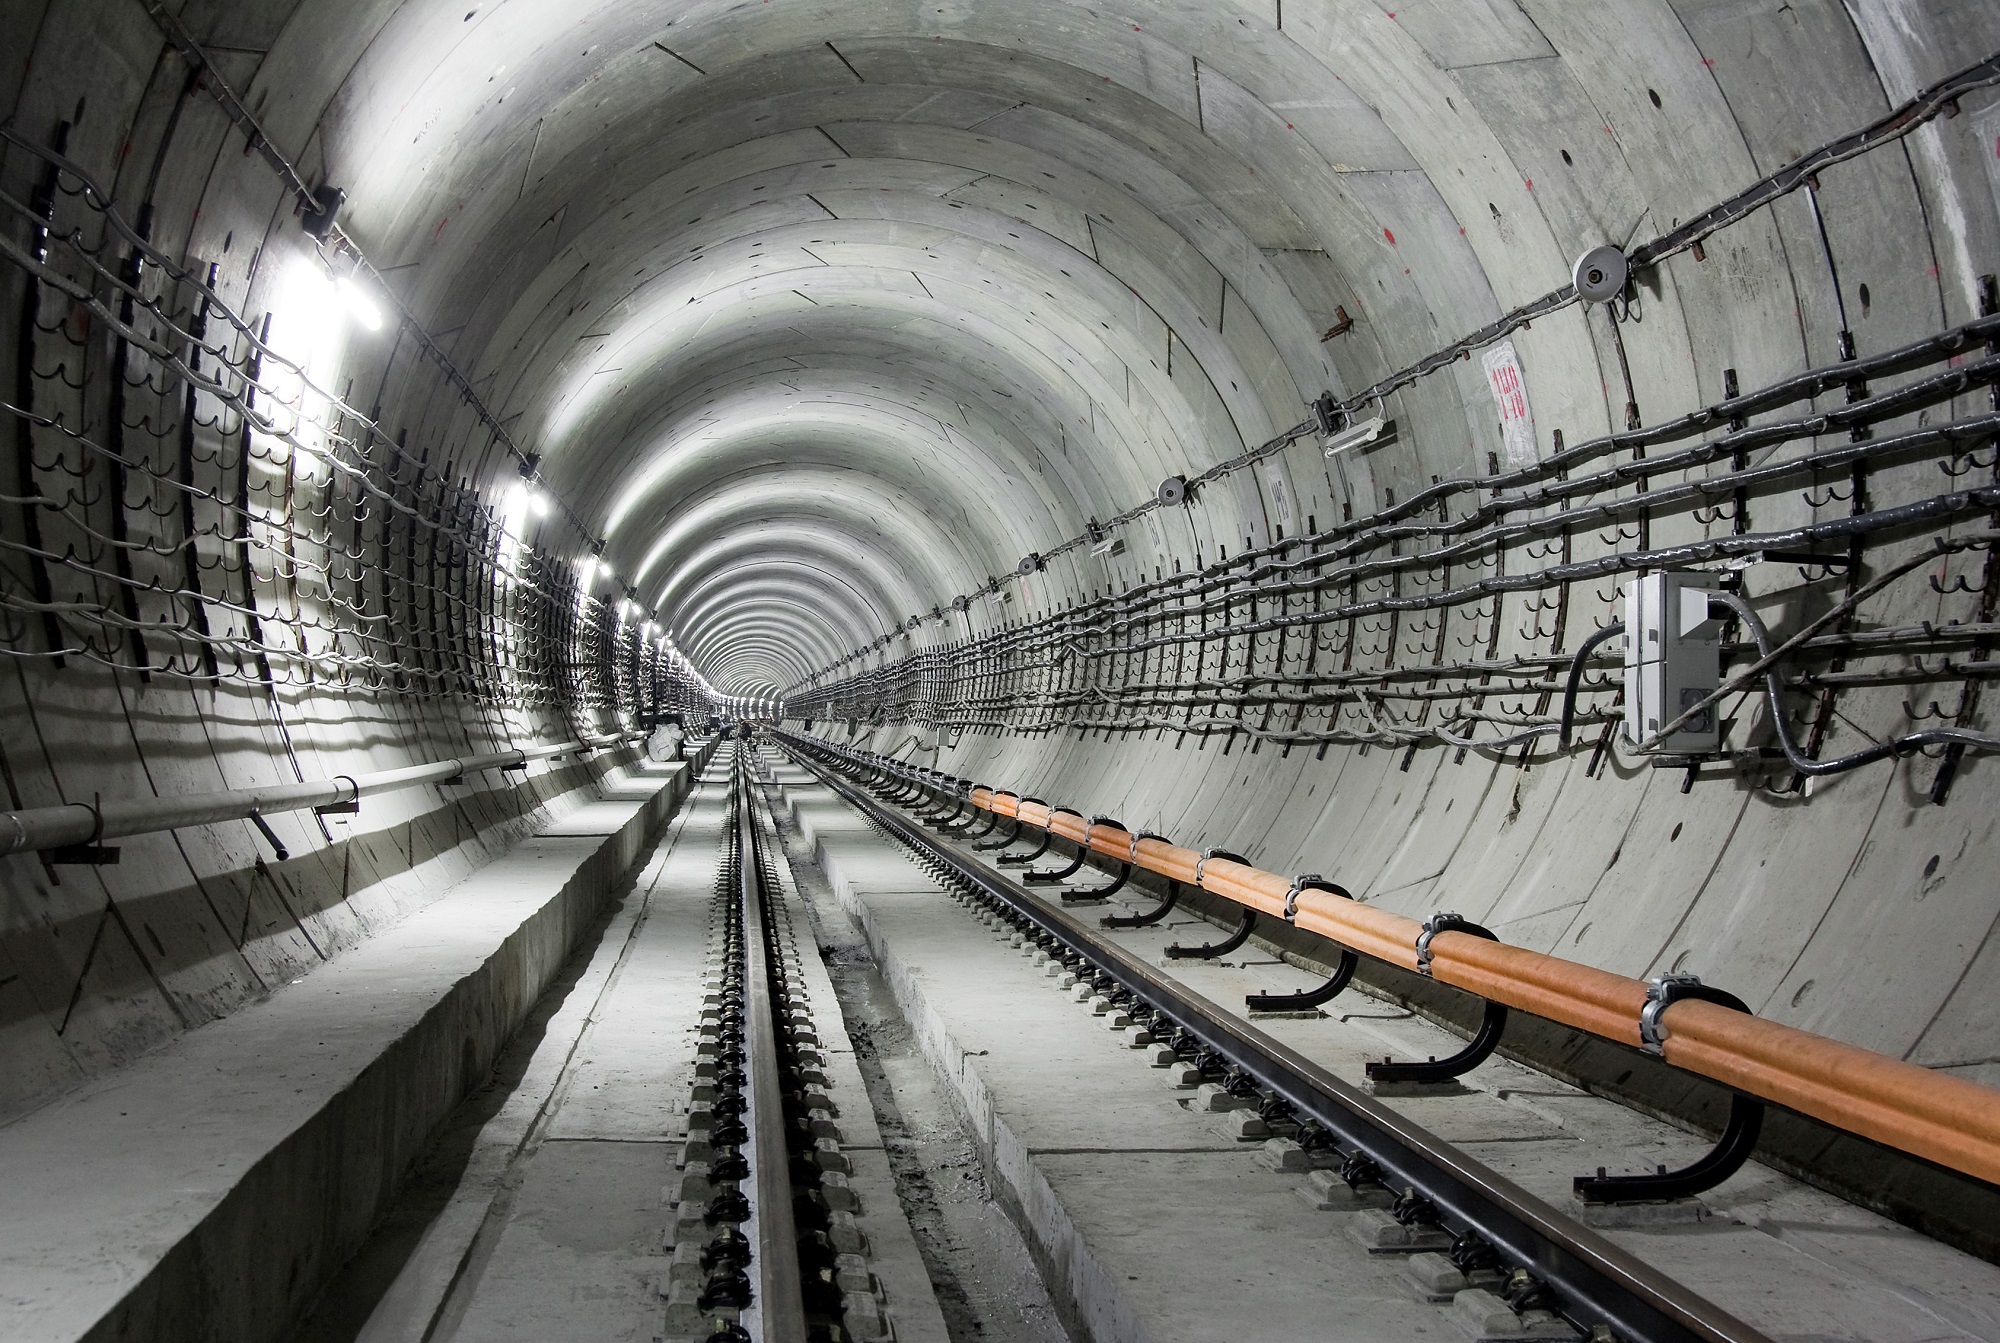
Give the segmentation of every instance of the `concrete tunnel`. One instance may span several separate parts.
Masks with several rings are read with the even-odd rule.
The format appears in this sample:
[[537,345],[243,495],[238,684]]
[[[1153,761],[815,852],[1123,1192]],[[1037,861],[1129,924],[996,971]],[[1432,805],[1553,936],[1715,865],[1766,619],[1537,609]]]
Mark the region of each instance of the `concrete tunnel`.
[[0,458],[0,1335],[11,1340],[997,1340],[2000,1340],[2000,730],[1988,692],[2000,655],[2000,7],[1974,0],[1133,0],[1115,9],[1064,1],[18,0],[0,7]]

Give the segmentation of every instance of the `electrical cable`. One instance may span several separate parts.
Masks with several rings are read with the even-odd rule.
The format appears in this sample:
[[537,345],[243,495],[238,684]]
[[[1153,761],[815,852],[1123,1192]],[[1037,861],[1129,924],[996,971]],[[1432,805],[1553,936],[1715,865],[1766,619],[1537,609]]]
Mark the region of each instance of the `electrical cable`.
[[1897,736],[1869,748],[1828,760],[1817,760],[1805,754],[1792,738],[1783,699],[1784,688],[1771,634],[1751,603],[1733,592],[1711,592],[1710,604],[1720,604],[1733,611],[1751,633],[1764,657],[1774,661],[1763,673],[1769,715],[1777,740],[1787,760],[1798,773],[1814,778],[1843,773],[1886,758],[1908,756],[1927,746],[1944,745],[1983,752],[2000,752],[2000,737],[1958,728],[1934,728]]
[[1565,680],[1559,730],[1558,748],[1564,750],[1570,748],[1577,695],[1586,661],[1591,653],[1608,641],[1624,634],[1627,626],[1622,622],[1615,622],[1599,629],[1581,643],[1573,657]]

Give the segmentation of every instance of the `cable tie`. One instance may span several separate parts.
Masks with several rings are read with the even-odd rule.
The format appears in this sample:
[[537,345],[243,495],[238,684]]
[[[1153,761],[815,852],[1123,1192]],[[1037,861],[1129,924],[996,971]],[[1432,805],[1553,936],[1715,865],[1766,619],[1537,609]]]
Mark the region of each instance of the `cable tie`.
[[1415,943],[1418,973],[1427,978],[1432,977],[1432,940],[1437,934],[1448,931],[1465,933],[1493,941],[1498,941],[1497,937],[1487,929],[1465,919],[1457,913],[1440,911],[1424,921],[1422,930]]
[[1301,892],[1308,884],[1321,882],[1323,879],[1319,873],[1301,875],[1295,878],[1287,892],[1282,916],[1289,923],[1295,923],[1297,915],[1297,900]]
[[1199,888],[1202,883],[1205,863],[1213,858],[1220,858],[1249,866],[1249,861],[1241,856],[1218,847],[1210,847],[1202,852],[1196,863],[1193,884]]

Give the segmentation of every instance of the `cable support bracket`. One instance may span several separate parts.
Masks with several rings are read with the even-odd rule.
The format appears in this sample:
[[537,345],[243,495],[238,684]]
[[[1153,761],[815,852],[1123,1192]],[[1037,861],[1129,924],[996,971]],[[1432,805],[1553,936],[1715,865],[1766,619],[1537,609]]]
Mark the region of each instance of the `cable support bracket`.
[[353,815],[359,813],[359,784],[353,777],[348,775],[335,775],[333,782],[347,784],[348,794],[346,798],[318,806],[313,809],[315,814],[322,817],[340,815]]
[[91,803],[68,804],[86,807],[92,814],[93,821],[92,834],[88,840],[80,843],[59,846],[41,851],[38,856],[47,864],[96,866],[117,865],[120,861],[121,848],[117,846],[107,846],[102,843],[104,824],[101,806],[101,794],[95,794]]

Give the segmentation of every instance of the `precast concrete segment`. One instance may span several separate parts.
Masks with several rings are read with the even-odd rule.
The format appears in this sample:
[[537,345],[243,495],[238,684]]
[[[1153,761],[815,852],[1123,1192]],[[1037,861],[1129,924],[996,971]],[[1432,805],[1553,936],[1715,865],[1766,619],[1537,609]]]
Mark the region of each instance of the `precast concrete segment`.
[[0,1233],[0,1265],[11,1339],[59,1341],[127,1336],[258,1341],[279,1335],[361,1242],[432,1131],[485,1070],[597,913],[607,890],[686,794],[697,765],[641,763],[549,833],[527,839],[422,910],[261,1003],[194,1032],[0,1131],[0,1167],[16,1210]]

